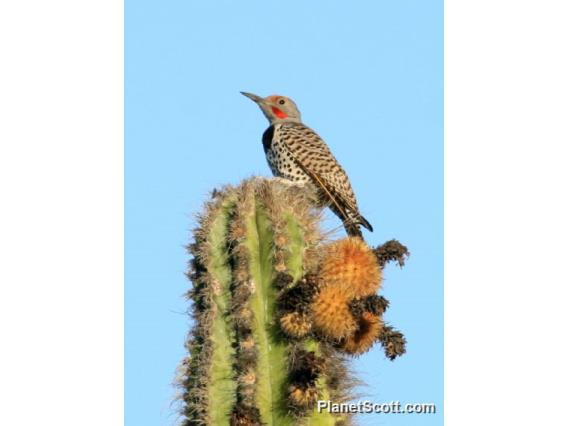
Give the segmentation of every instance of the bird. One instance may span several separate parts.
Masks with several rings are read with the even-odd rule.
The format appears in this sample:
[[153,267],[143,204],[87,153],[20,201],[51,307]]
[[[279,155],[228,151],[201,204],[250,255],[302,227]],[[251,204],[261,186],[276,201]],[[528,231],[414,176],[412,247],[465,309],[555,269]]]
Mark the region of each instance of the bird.
[[248,92],[240,93],[255,102],[260,108],[270,123],[262,137],[262,143],[268,164],[274,176],[298,183],[312,183],[317,189],[318,197],[322,203],[327,204],[330,208],[341,220],[348,236],[358,237],[362,238],[361,225],[372,232],[373,228],[369,222],[359,212],[355,195],[347,175],[324,141],[317,133],[302,122],[300,111],[293,100],[285,96],[273,95],[264,98]]

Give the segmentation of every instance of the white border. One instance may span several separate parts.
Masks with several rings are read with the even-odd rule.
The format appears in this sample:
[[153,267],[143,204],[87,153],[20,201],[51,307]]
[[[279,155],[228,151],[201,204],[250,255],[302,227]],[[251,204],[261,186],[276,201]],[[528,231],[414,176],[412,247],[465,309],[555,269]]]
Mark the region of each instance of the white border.
[[123,423],[123,9],[121,2],[107,0],[93,1],[22,1],[3,2],[0,11],[0,179],[2,205],[0,209],[0,320],[2,349],[0,353],[0,425],[118,425]]
[[567,200],[568,140],[568,69],[566,47],[568,33],[566,1],[507,1],[485,0],[472,2],[447,0],[445,18],[445,415],[447,425],[512,424],[567,424],[568,413],[565,409],[565,384],[567,380],[566,310],[568,218]]

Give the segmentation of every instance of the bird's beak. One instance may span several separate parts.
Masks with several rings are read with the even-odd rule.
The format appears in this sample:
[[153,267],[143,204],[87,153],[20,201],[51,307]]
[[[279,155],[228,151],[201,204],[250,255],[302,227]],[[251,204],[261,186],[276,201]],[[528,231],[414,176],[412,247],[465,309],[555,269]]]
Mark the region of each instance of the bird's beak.
[[251,93],[243,92],[239,92],[243,95],[249,98],[255,102],[257,103],[261,103],[263,102],[263,98],[259,96],[255,95]]

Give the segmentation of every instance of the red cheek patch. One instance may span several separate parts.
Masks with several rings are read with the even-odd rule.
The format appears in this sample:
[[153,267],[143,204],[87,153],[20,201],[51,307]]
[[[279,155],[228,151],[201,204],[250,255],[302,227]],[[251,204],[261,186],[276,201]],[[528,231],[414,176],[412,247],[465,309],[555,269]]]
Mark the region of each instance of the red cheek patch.
[[288,117],[284,112],[279,109],[275,107],[270,107],[272,108],[272,112],[279,118],[283,119]]

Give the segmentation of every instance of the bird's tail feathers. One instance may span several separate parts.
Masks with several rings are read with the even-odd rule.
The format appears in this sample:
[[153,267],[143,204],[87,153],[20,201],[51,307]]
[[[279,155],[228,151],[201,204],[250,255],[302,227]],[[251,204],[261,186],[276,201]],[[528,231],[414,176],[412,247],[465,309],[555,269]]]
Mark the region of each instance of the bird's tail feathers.
[[362,237],[362,233],[359,226],[363,226],[371,232],[373,232],[373,228],[369,222],[360,214],[355,217],[351,218],[345,218],[343,222],[346,232],[349,236],[353,236]]
[[357,218],[360,224],[371,232],[373,232],[373,228],[371,224],[361,215],[359,215],[358,218]]

